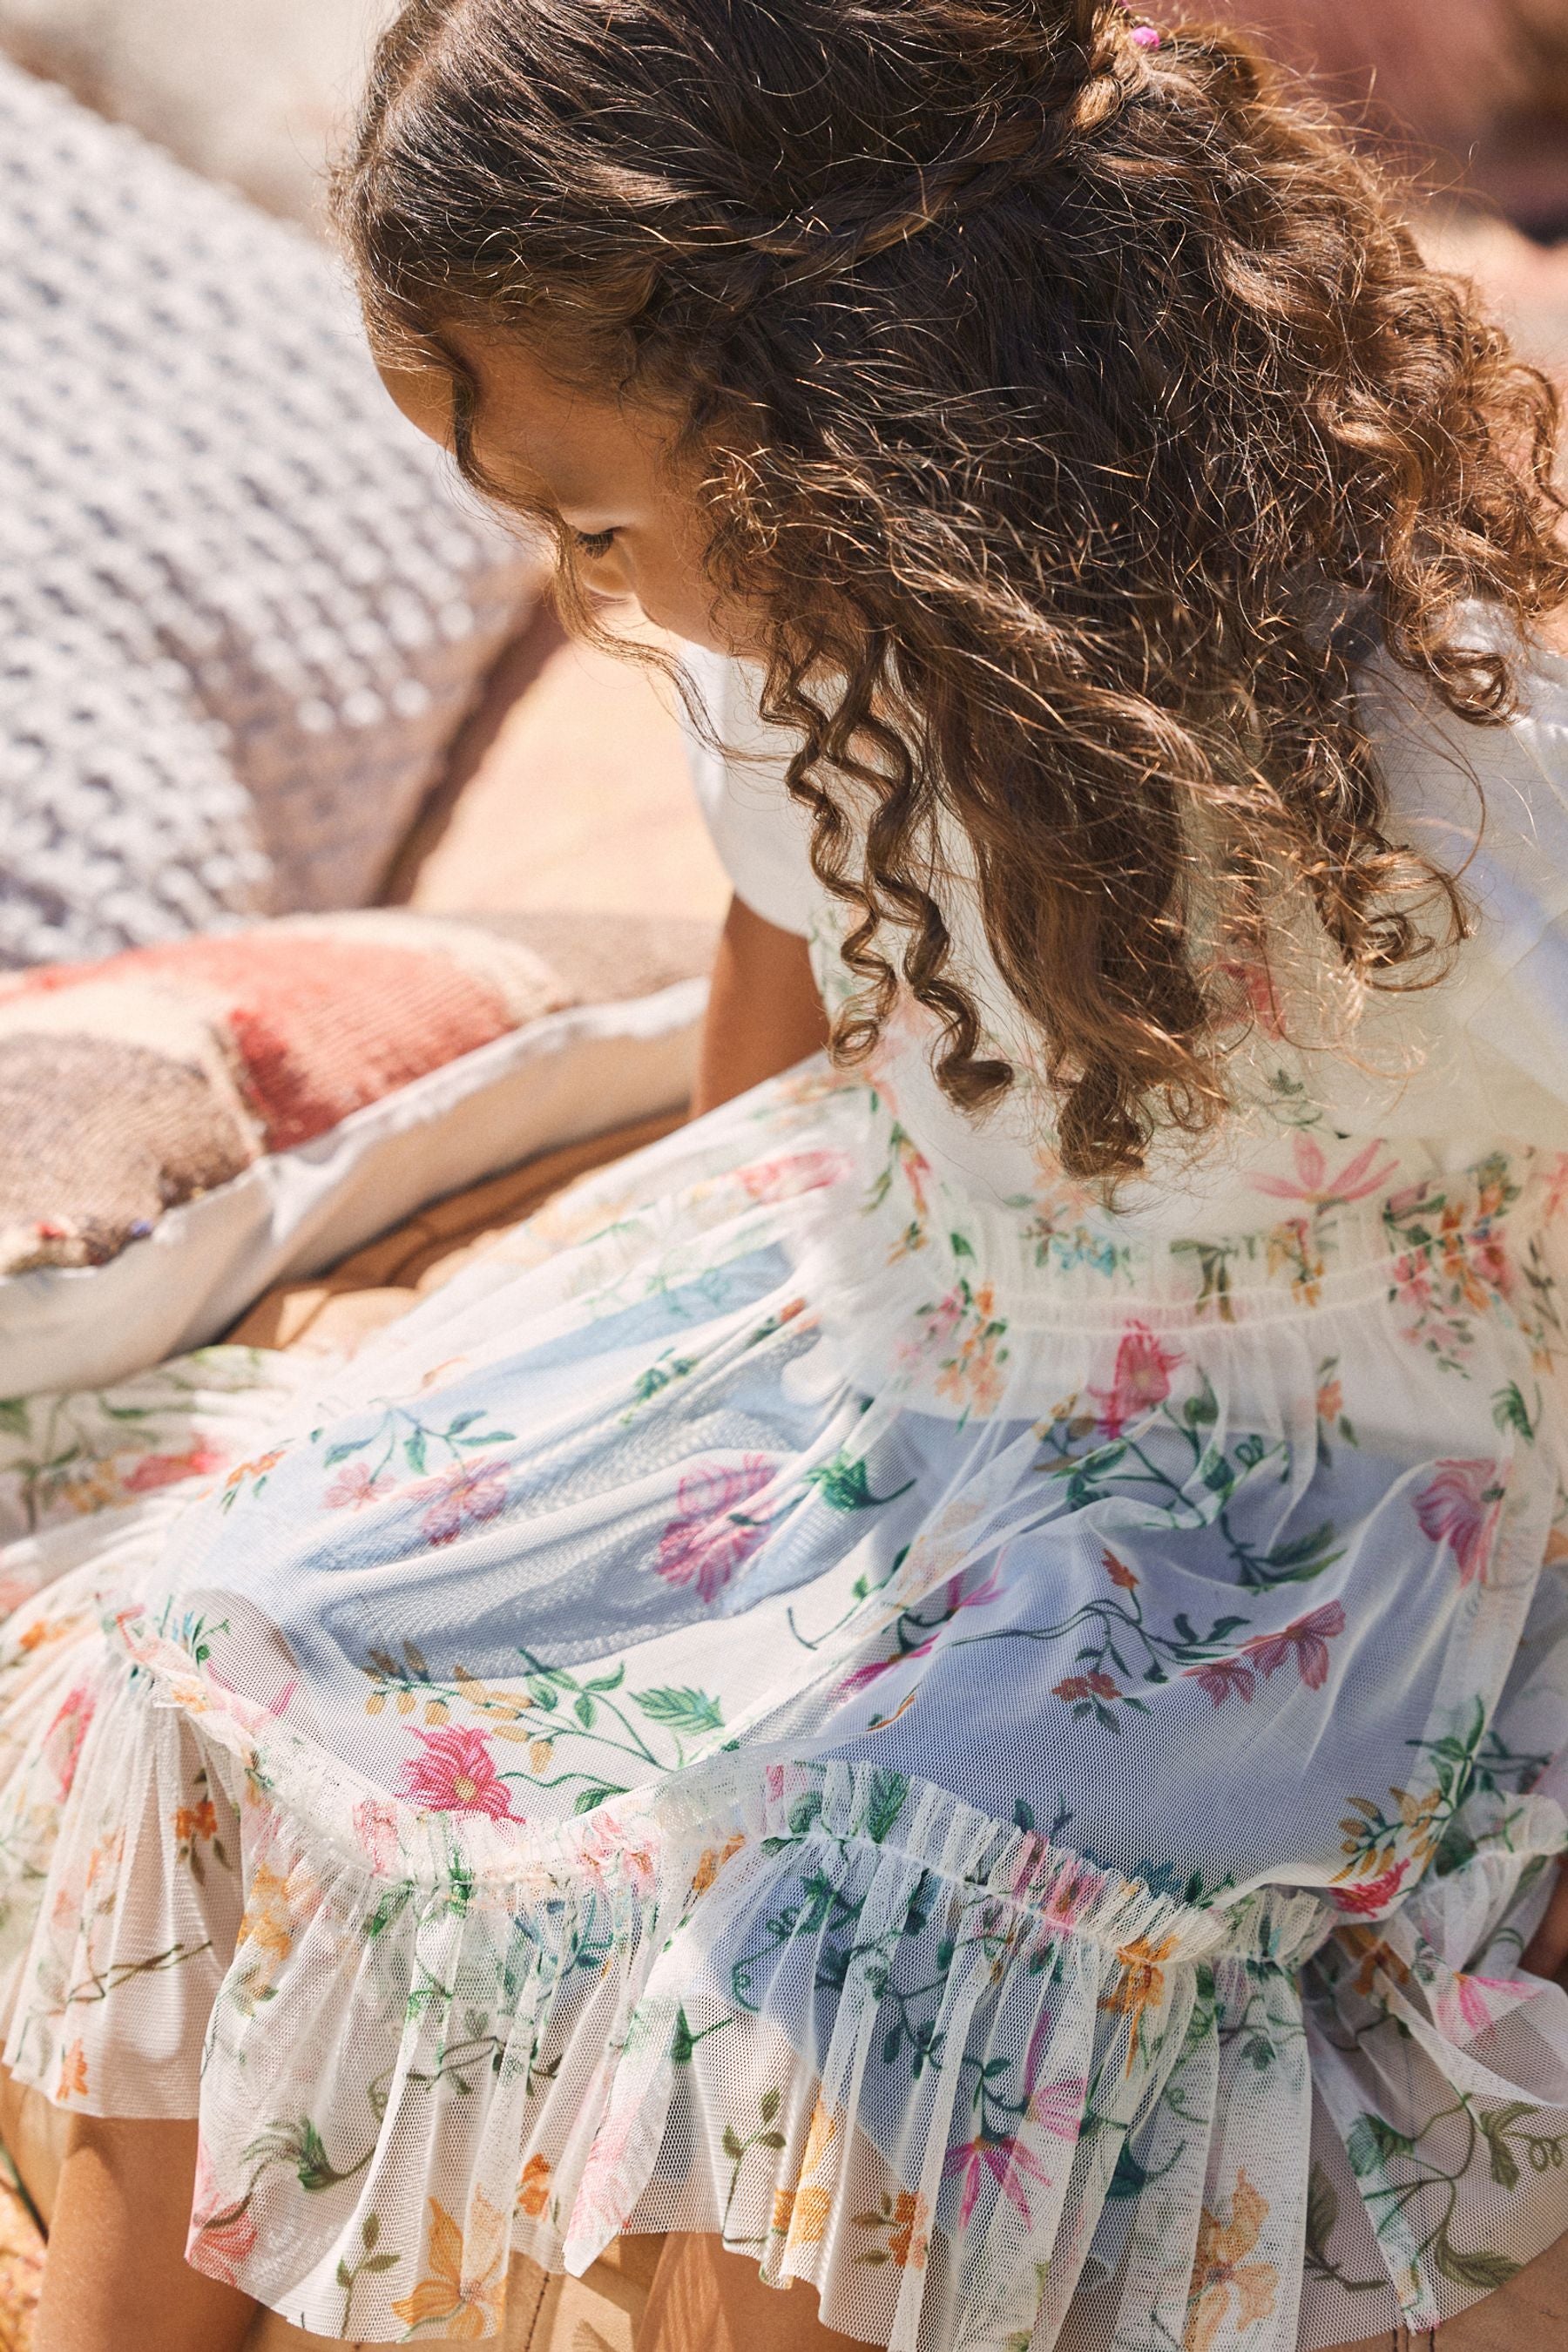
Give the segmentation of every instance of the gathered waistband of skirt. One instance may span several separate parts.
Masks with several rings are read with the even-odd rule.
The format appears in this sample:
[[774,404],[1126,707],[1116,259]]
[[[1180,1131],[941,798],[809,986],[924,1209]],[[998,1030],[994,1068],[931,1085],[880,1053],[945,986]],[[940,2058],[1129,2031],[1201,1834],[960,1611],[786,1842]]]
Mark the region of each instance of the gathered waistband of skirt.
[[968,1199],[940,1181],[927,1181],[915,1197],[896,1184],[867,1203],[859,1228],[837,1237],[846,1249],[845,1285],[887,1297],[889,1291],[986,1293],[1012,1327],[1114,1326],[1132,1308],[1157,1318],[1225,1323],[1272,1318],[1404,1294],[1415,1310],[1438,1297],[1479,1309],[1528,1291],[1546,1229],[1567,1203],[1557,1157],[1525,1150],[1491,1152],[1470,1167],[1353,1198],[1290,1199],[1279,1183],[1277,1214],[1266,1223],[1211,1231],[1156,1230],[1072,1194],[1068,1207],[1048,1198],[1011,1205]]

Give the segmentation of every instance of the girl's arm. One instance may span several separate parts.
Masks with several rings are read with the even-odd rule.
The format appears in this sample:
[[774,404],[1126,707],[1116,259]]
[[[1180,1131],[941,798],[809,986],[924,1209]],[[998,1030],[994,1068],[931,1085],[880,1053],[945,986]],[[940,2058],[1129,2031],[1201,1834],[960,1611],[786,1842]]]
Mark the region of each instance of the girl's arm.
[[734,897],[724,925],[716,959],[692,1108],[694,1116],[705,1112],[821,1049],[827,1038],[827,1023],[810,967],[806,940],[769,922]]

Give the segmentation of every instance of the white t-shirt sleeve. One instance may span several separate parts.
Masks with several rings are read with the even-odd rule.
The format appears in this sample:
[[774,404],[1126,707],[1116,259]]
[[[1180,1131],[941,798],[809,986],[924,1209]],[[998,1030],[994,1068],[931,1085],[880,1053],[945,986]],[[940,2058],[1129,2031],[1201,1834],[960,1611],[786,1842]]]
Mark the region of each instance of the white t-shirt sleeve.
[[810,929],[822,893],[809,863],[810,817],[789,795],[784,780],[793,745],[787,732],[766,725],[759,715],[757,674],[737,660],[689,646],[681,652],[684,666],[718,741],[709,743],[687,714],[684,722],[688,755],[697,798],[712,841],[738,896],[752,911],[782,929],[805,936]]
[[1473,728],[1429,707],[1417,724],[1408,720],[1415,701],[1405,688],[1406,725],[1384,748],[1394,810],[1411,817],[1406,837],[1459,875],[1476,918],[1476,930],[1433,1008],[1457,1034],[1470,1119],[1523,1141],[1553,1149],[1568,1148],[1568,664],[1551,655],[1534,654],[1521,683],[1522,713],[1510,724],[1496,730]]

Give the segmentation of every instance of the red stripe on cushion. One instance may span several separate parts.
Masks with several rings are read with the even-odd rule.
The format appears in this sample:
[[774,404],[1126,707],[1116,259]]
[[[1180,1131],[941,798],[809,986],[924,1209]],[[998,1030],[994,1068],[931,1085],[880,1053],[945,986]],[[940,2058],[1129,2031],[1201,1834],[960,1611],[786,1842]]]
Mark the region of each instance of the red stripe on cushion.
[[184,983],[226,1003],[224,1013],[214,1007],[214,1026],[226,1032],[241,1065],[239,1079],[270,1150],[288,1149],[329,1130],[350,1113],[506,1033],[514,1024],[501,995],[450,957],[383,942],[262,929],[133,950],[99,964],[56,968],[29,977],[40,992],[123,976]]

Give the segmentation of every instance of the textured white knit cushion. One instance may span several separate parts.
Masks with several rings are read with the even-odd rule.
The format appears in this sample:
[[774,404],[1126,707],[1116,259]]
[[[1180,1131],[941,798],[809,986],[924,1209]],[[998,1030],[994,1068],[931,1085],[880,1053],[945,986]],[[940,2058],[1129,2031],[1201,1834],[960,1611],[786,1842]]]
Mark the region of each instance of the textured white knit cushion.
[[374,891],[499,645],[528,609],[538,561],[462,500],[442,459],[400,419],[375,379],[342,274],[315,247],[45,85],[0,63],[0,965],[96,955],[246,914],[362,905]]

